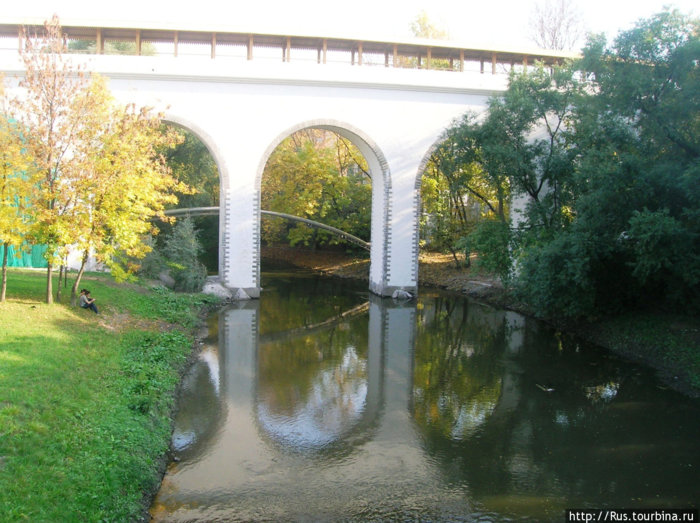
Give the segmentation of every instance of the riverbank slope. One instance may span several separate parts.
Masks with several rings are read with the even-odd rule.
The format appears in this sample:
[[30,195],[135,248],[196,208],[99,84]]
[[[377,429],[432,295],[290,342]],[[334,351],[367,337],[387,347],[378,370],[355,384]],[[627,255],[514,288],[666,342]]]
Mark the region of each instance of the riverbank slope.
[[159,486],[170,445],[175,394],[191,354],[202,308],[215,305],[213,298],[199,294],[177,294],[162,288],[152,289],[130,284],[115,284],[108,275],[89,274],[83,277],[83,284],[96,299],[100,314],[64,303],[44,304],[45,271],[10,270],[8,278],[8,300],[0,305],[0,521],[130,521],[145,520],[152,495]]
[[[660,378],[665,385],[692,397],[700,397],[700,318],[656,311],[632,311],[623,315],[586,321],[559,321],[555,319],[544,319],[558,329],[570,333],[628,359],[648,365],[656,369]],[[471,268],[459,267],[451,255],[435,253],[421,253],[419,261],[419,282],[421,286],[439,288],[499,307],[531,315],[526,305],[517,301],[503,287],[498,279]],[[278,246],[262,248],[263,259],[284,261],[300,267],[309,268],[331,276],[368,280],[369,260],[353,256],[341,251],[315,251]]]

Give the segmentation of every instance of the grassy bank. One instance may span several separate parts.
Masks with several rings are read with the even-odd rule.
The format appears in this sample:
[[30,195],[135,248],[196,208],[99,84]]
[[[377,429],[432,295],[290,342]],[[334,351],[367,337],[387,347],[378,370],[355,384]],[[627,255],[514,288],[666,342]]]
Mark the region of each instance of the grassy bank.
[[88,275],[82,286],[89,288],[100,309],[100,315],[65,304],[46,305],[41,302],[45,283],[45,273],[14,270],[8,274],[8,301],[0,306],[0,521],[130,521],[143,515],[145,494],[158,486],[162,456],[167,452],[171,433],[170,415],[180,374],[190,353],[199,310],[210,298],[200,295],[175,294],[163,289],[150,290],[132,285],[116,285],[106,276]]

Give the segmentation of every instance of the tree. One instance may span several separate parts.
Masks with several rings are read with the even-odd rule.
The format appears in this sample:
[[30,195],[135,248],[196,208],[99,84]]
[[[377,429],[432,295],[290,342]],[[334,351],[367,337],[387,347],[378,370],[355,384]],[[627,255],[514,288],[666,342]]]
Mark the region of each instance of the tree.
[[74,229],[70,215],[75,204],[72,191],[79,176],[79,162],[75,155],[81,129],[85,122],[93,120],[86,117],[94,107],[92,97],[83,95],[89,80],[80,68],[65,60],[63,54],[63,43],[58,18],[54,18],[45,24],[45,31],[42,36],[33,38],[24,35],[21,55],[26,71],[25,76],[19,85],[27,92],[21,102],[20,117],[27,131],[26,145],[41,175],[38,197],[33,202],[35,217],[31,235],[35,242],[47,245],[46,255],[48,264],[47,273],[46,302],[52,303],[52,272],[54,264],[63,258],[66,246],[75,238],[71,235]]
[[[410,28],[413,35],[419,38],[423,38],[437,40],[445,40],[450,37],[447,31],[437,26],[430,21],[426,12],[422,11],[411,24]],[[452,68],[450,61],[445,59],[432,59],[430,66],[431,69],[436,69],[451,70]],[[419,62],[417,58],[399,57],[397,66],[409,68],[415,68],[419,66]]]
[[448,39],[449,35],[445,30],[435,25],[430,21],[426,12],[422,11],[411,24],[411,30],[415,37],[443,40]]
[[598,303],[604,300],[605,289],[620,288],[615,300],[605,297],[606,306],[622,307],[640,302],[671,307],[700,307],[700,259],[700,85],[698,59],[700,55],[700,21],[673,11],[665,11],[639,23],[632,29],[621,33],[609,47],[603,38],[592,39],[584,50],[580,68],[589,72],[587,91],[593,94],[582,99],[577,112],[575,139],[581,152],[578,169],[579,195],[575,209],[577,229],[595,243],[594,288],[598,289]]
[[508,193],[507,184],[501,180],[495,183],[490,179],[480,163],[479,151],[472,135],[471,116],[466,114],[463,119],[457,122],[444,133],[442,142],[431,156],[421,182],[421,200],[423,220],[422,226],[427,244],[433,249],[451,252],[457,265],[461,264],[457,258],[457,251],[464,251],[466,255],[466,265],[469,266],[469,243],[465,239],[480,220],[494,215],[505,220],[505,201]]
[[166,239],[162,252],[175,282],[175,289],[188,292],[197,292],[201,290],[206,279],[207,273],[206,268],[197,260],[201,249],[194,224],[190,217],[178,220],[172,232]]
[[[520,248],[546,240],[571,221],[572,189],[575,151],[568,142],[566,130],[578,88],[569,69],[557,69],[551,72],[539,66],[527,72],[512,73],[508,89],[503,96],[490,99],[488,112],[482,120],[468,113],[445,132],[445,140],[435,155],[441,161],[441,170],[450,180],[451,192],[469,194],[482,204],[487,211],[483,217],[499,222],[495,224],[487,223],[470,233],[462,243],[479,253],[479,259],[492,270],[496,267],[503,280],[510,275],[508,246]],[[516,197],[524,197],[528,203],[520,216],[507,216],[508,200]],[[510,219],[518,224],[518,242],[513,243],[507,224]]]
[[31,159],[26,152],[20,125],[10,115],[10,101],[5,94],[4,85],[4,79],[0,76],[0,243],[3,247],[2,272],[2,281],[0,291],[0,302],[5,301],[7,280],[7,270],[9,247],[14,246],[20,248],[29,229],[29,214],[31,210],[28,204],[31,199],[35,186],[35,178]]
[[[479,203],[483,210],[481,215],[490,216],[502,221],[507,220],[507,202],[510,192],[509,180],[505,169],[494,161],[488,150],[481,147],[485,143],[484,128],[474,115],[467,113],[444,132],[442,141],[430,160],[438,166],[440,173],[448,180],[448,188],[452,195],[453,205],[457,207],[469,196]],[[466,223],[466,209],[459,213],[465,216],[464,220]]]
[[160,132],[161,118],[145,108],[119,107],[113,102],[103,79],[95,75],[88,77],[80,67],[75,66],[64,57],[64,45],[57,17],[46,25],[42,37],[25,38],[22,53],[26,74],[20,85],[25,91],[18,114],[26,131],[26,146],[40,175],[32,208],[35,217],[31,232],[32,240],[47,245],[46,257],[48,262],[46,301],[52,303],[52,267],[74,247],[84,253],[83,264],[73,289],[74,298],[88,252],[93,249],[100,261],[108,265],[117,279],[125,277],[135,268],[128,263],[146,254],[149,247],[143,243],[144,234],[153,230],[150,219],[162,211],[165,204],[176,201],[173,190],[187,191],[186,186],[178,184],[171,175],[158,149],[175,143],[175,134]]
[[[161,151],[174,177],[192,189],[186,193],[177,193],[179,207],[206,207],[219,205],[220,181],[218,168],[214,159],[205,145],[197,136],[185,129],[177,128],[177,132],[182,135],[183,140],[173,148],[167,148]],[[202,248],[202,261],[210,272],[218,270],[219,238],[219,216],[201,216],[193,219],[199,231],[199,238]],[[161,232],[157,238],[163,238],[171,232],[172,228],[169,224],[160,223],[159,228]],[[163,132],[167,131],[167,125]]]
[[[337,134],[320,130],[310,129],[295,133],[279,145],[268,160],[262,180],[262,208],[312,219],[340,229],[362,238],[369,240],[371,208],[371,187],[368,177],[368,167],[363,157],[351,143]],[[267,220],[263,225],[263,237],[267,242],[289,240],[291,245],[302,244],[315,247],[326,244],[333,245],[343,241],[326,233],[302,224],[290,225],[286,222]]]
[[526,196],[528,202],[523,216],[514,218],[523,222],[522,228],[529,240],[535,241],[542,236],[548,236],[554,231],[568,223],[571,219],[573,161],[576,153],[568,141],[567,129],[578,87],[569,68],[557,68],[551,73],[540,66],[529,72],[512,75],[508,89],[503,97],[490,100],[488,117],[479,127],[477,139],[480,144],[486,171],[492,173],[507,173],[512,196]]
[[573,0],[545,0],[541,3],[536,4],[534,12],[530,19],[531,39],[535,44],[544,49],[552,49],[557,50],[574,49],[580,41],[583,35],[581,16]]
[[631,307],[649,306],[696,310],[700,307],[700,170],[698,58],[700,49],[698,21],[668,10],[638,23],[636,27],[619,35],[610,47],[601,36],[591,39],[577,68],[587,72],[585,88],[572,98],[566,141],[574,154],[568,161],[574,171],[567,179],[566,219],[548,234],[524,245],[520,250],[518,285],[521,295],[539,314],[573,316],[620,312]]
[[176,145],[181,137],[174,129],[162,129],[160,115],[154,114],[147,108],[136,108],[133,104],[123,107],[115,104],[101,78],[95,78],[89,89],[90,96],[100,101],[99,107],[88,116],[95,119],[83,126],[76,154],[81,160],[80,169],[81,175],[74,189],[75,206],[72,215],[75,234],[75,246],[83,252],[82,263],[72,288],[71,299],[75,299],[89,254],[93,253],[98,261],[106,265],[117,280],[126,279],[137,267],[134,261],[143,258],[151,248],[144,240],[145,235],[156,233],[152,218],[166,219],[162,213],[166,205],[178,202],[174,191],[189,192],[185,185],[176,181],[159,151]]

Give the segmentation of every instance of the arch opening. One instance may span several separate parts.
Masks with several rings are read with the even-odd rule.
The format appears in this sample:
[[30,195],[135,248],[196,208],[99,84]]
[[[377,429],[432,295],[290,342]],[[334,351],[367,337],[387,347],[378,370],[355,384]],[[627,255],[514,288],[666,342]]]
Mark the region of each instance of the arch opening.
[[484,237],[483,231],[493,236],[501,226],[508,227],[509,191],[507,177],[491,174],[478,153],[478,145],[464,140],[453,127],[431,145],[420,163],[415,180],[417,207],[414,245],[422,262],[453,266],[459,269],[469,268],[481,249],[479,236]]
[[[222,160],[215,141],[201,129],[191,123],[173,115],[166,115],[162,123],[177,129],[183,136],[183,141],[173,149],[165,152],[166,160],[178,180],[184,182],[195,191],[191,194],[179,194],[177,208],[218,207],[227,183],[226,177],[222,175]],[[215,215],[203,215],[191,217],[195,227],[201,250],[197,258],[206,269],[206,274],[215,274],[221,270],[221,234],[223,229],[220,218]],[[173,226],[165,223],[160,229],[164,235],[172,232]]]
[[365,255],[321,233],[260,220],[261,210],[283,212],[315,220],[337,228],[370,242],[370,255],[369,272],[370,290],[379,294],[386,285],[386,243],[388,196],[390,190],[388,164],[378,147],[362,132],[344,123],[332,121],[313,121],[299,124],[279,134],[270,144],[263,155],[256,174],[257,203],[258,259],[274,240],[281,238],[280,233],[287,233],[285,240],[291,246],[304,245],[313,249],[324,246],[361,260]]

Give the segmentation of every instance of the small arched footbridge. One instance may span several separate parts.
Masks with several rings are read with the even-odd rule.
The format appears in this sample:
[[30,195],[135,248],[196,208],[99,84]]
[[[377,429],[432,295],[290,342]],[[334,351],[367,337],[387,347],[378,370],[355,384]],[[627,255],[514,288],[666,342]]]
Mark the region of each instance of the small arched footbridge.
[[[365,241],[358,237],[334,227],[309,219],[279,212],[264,210],[260,210],[261,215],[281,218],[306,224],[312,227],[324,230],[342,238],[348,242],[358,246],[369,252],[370,250],[370,243]],[[219,206],[205,207],[183,208],[173,209],[165,211],[165,215],[174,217],[185,216],[194,216],[219,215]]]

